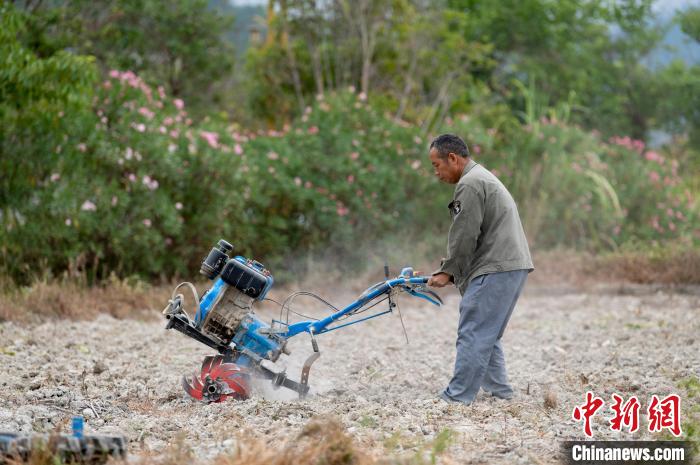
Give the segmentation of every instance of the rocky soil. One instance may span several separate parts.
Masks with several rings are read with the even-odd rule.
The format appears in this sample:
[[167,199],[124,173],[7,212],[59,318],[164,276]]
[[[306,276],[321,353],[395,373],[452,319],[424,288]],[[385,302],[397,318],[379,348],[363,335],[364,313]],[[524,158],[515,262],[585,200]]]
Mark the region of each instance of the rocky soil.
[[[481,393],[472,406],[447,404],[436,397],[449,379],[454,361],[458,295],[443,291],[447,305],[439,309],[417,299],[401,297],[401,308],[410,341],[407,345],[396,313],[318,337],[322,355],[311,371],[312,396],[300,401],[291,393],[261,385],[250,400],[206,405],[187,399],[180,385],[181,376],[196,370],[209,349],[173,331],[164,331],[164,320],[140,321],[102,316],[92,321],[54,321],[36,325],[0,324],[0,430],[45,432],[68,427],[72,415],[84,415],[88,432],[121,434],[129,438],[132,461],[145,454],[160,454],[174,443],[186,444],[199,458],[210,458],[237,446],[244,447],[244,433],[277,448],[290,439],[313,417],[326,414],[338,418],[359,446],[375,456],[411,456],[429,449],[438,434],[447,429],[455,433],[439,461],[465,463],[558,463],[561,440],[583,437],[582,424],[572,420],[572,408],[583,403],[587,390],[605,399],[607,408],[593,418],[595,439],[635,439],[660,437],[646,431],[646,408],[650,396],[678,393],[683,397],[682,414],[698,408],[698,397],[690,397],[681,385],[700,374],[700,296],[651,290],[625,296],[612,292],[560,292],[531,288],[520,300],[504,338],[509,375],[517,393],[512,401],[501,401]],[[611,395],[637,396],[642,404],[641,431],[636,434],[611,432],[609,425]],[[289,375],[298,380],[300,365],[312,348],[303,334],[291,342],[292,356],[286,359]],[[271,303],[257,312],[268,319],[277,313]],[[335,304],[349,303],[353,295],[331,296]],[[303,309],[321,315],[317,308]]]

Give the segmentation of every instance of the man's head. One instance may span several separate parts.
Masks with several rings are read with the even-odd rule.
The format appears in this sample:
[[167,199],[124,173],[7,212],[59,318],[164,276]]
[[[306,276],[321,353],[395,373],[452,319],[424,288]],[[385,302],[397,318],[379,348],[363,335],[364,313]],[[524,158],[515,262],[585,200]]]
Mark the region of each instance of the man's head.
[[444,182],[454,184],[458,182],[467,163],[468,163],[470,154],[467,145],[460,137],[450,134],[444,134],[437,137],[431,142],[429,156],[436,176]]

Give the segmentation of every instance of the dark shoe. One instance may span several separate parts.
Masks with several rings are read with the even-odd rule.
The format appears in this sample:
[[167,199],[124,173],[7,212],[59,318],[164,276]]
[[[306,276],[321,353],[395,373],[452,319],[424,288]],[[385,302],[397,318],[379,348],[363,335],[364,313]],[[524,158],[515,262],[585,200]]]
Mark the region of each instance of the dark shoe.
[[490,395],[499,399],[506,400],[512,400],[514,396],[514,392],[512,390],[508,391],[495,392],[489,391],[484,389],[485,392]]
[[449,397],[444,391],[439,394],[439,398],[444,401],[450,404],[454,404],[469,405],[472,403],[470,401],[469,403],[456,400],[450,397]]

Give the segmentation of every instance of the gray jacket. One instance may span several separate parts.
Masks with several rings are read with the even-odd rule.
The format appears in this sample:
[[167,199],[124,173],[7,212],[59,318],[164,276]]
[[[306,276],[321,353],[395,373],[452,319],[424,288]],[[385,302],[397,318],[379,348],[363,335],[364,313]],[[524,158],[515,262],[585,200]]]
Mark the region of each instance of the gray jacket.
[[452,276],[455,284],[463,295],[471,279],[484,274],[525,269],[530,271],[534,269],[528,245],[515,202],[506,188],[495,175],[471,159],[465,168],[459,181],[456,186],[453,201],[448,205],[453,220],[448,234],[447,255],[437,273],[443,272]]

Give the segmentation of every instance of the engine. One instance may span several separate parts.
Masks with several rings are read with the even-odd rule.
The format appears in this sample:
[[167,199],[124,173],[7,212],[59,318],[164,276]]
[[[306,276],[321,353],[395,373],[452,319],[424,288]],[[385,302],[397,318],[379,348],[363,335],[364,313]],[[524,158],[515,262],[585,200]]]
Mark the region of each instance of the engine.
[[195,325],[201,332],[225,345],[231,343],[245,319],[249,316],[254,319],[251,314],[254,302],[262,300],[272,286],[274,281],[269,271],[259,262],[239,256],[230,259],[228,254],[234,249],[227,241],[220,240],[203,262],[200,269],[201,273],[214,282],[211,288],[205,293],[200,302],[199,309],[195,317]]

